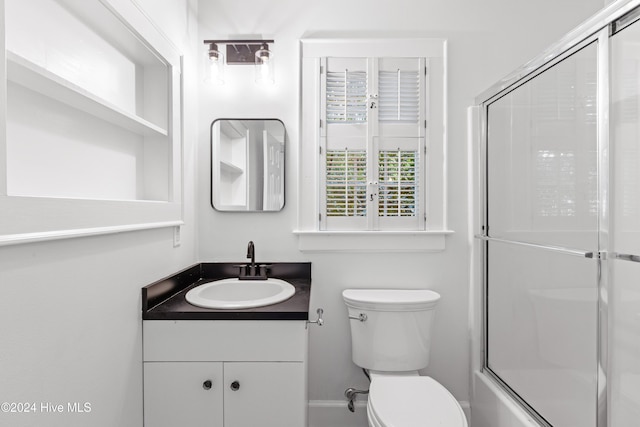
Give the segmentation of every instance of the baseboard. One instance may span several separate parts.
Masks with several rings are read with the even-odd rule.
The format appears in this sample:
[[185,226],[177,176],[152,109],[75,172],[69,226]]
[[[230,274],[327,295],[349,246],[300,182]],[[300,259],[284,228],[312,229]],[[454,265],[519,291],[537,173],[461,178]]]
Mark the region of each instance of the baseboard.
[[[355,412],[353,413],[348,410],[346,401],[324,400],[311,400],[309,403],[309,427],[368,427],[366,408],[366,400],[357,401],[355,407]],[[470,419],[470,403],[466,401],[459,402],[468,420]]]
[[466,417],[468,423],[470,426],[471,412],[471,407],[470,402],[466,401],[458,401],[458,402],[462,409]]
[[366,400],[360,401],[356,401],[355,410],[353,413],[348,410],[346,401],[326,400],[309,400],[309,427],[367,427]]

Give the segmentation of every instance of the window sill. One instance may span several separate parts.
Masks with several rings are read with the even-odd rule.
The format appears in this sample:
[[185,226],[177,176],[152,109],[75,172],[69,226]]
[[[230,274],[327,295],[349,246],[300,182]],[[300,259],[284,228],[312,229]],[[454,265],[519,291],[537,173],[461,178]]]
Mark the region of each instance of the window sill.
[[450,230],[424,231],[307,231],[295,230],[292,232],[298,236],[298,247],[300,251],[307,252],[432,252],[443,251],[446,246],[446,236],[455,232]]

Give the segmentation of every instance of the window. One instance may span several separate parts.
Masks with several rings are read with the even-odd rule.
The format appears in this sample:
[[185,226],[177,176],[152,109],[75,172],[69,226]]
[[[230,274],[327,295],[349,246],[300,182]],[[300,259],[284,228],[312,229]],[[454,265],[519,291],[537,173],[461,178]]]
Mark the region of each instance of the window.
[[427,63],[425,58],[322,58],[321,63],[321,86],[320,111],[325,112],[319,121],[320,147],[320,230],[423,230],[425,217],[424,176],[423,169],[425,149],[426,120],[425,116]]
[[446,44],[444,40],[422,39],[385,40],[303,40],[302,117],[299,217],[299,235],[317,232],[327,235],[338,232],[387,233],[414,235],[418,232],[446,234],[446,190],[445,64]]

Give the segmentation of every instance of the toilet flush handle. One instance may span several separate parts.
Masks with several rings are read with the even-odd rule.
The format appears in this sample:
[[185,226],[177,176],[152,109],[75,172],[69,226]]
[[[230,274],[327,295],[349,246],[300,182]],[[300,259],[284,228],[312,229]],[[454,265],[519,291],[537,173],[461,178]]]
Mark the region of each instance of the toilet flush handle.
[[368,318],[366,313],[360,313],[359,316],[353,316],[349,315],[349,319],[360,320],[358,321],[363,322],[367,321]]

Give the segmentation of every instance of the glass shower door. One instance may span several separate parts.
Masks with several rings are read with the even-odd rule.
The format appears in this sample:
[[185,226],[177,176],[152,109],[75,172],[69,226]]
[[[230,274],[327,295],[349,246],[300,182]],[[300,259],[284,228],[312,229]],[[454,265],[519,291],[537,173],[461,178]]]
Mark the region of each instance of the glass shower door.
[[610,396],[609,409],[610,425],[614,427],[637,425],[640,418],[640,227],[640,22],[633,23],[639,14],[632,14],[615,23],[614,28],[619,29],[619,23],[628,25],[611,36],[611,112],[610,116],[611,154],[612,159],[611,176],[612,223],[611,230],[613,254],[610,258],[610,290],[609,295],[610,315],[610,365],[609,380]]
[[596,426],[598,318],[598,260],[598,220],[597,41],[576,49],[561,60],[503,96],[489,103],[487,109],[487,169],[486,334],[486,367],[518,398],[541,418],[554,427],[591,427]]

